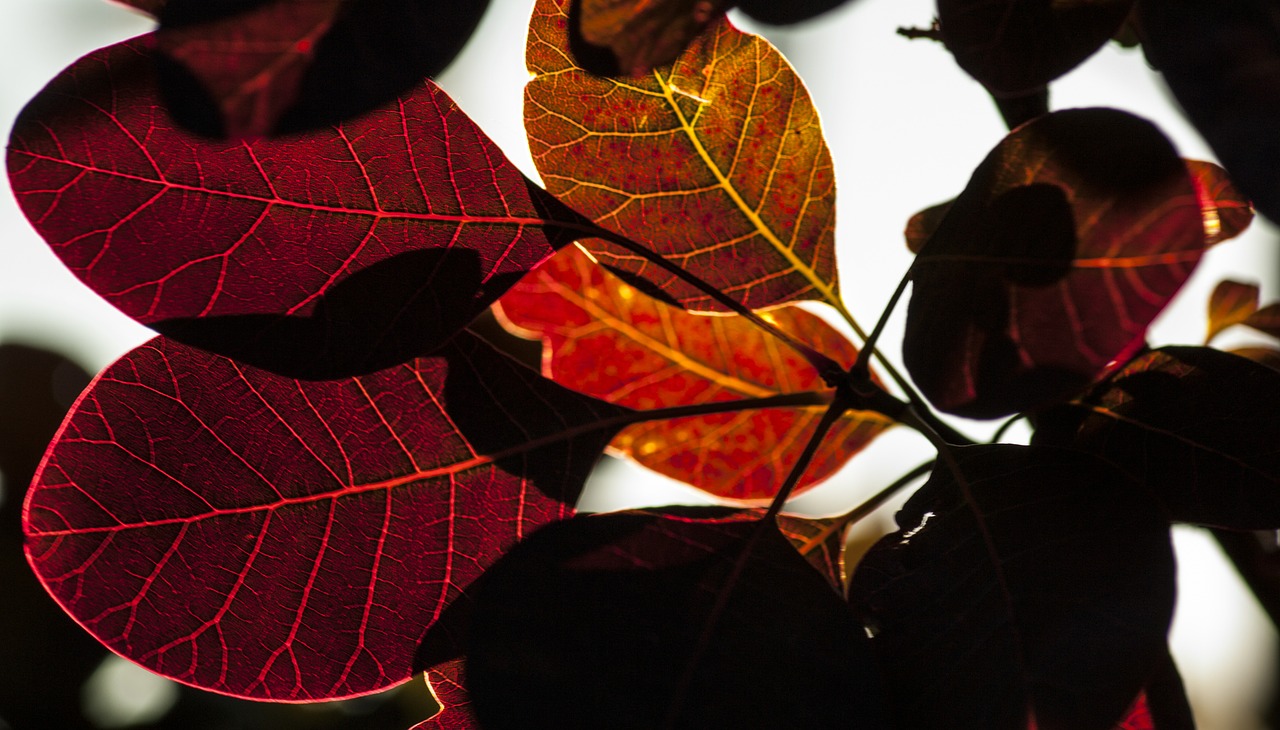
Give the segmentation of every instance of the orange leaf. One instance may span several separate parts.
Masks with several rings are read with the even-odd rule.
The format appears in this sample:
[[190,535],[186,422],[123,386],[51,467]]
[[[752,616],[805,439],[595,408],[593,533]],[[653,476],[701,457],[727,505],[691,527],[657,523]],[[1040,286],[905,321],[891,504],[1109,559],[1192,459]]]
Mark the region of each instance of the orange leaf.
[[[647,245],[754,309],[800,299],[820,299],[839,308],[834,251],[834,174],[818,116],[800,79],[779,52],[761,38],[738,31],[724,17],[715,21],[669,66],[640,79],[612,79],[593,76],[574,63],[570,51],[568,0],[538,0],[531,22],[526,61],[533,76],[525,91],[525,123],[535,163],[549,191],[605,227],[630,236],[645,231]],[[723,309],[700,292],[620,248],[593,239],[586,245],[603,263],[647,280],[692,309]]]
[[1211,295],[1208,308],[1208,329],[1205,340],[1206,345],[1228,327],[1246,322],[1258,309],[1259,286],[1228,280],[1224,280],[1217,285]]
[[1253,219],[1254,213],[1252,206],[1233,184],[1224,169],[1214,163],[1196,160],[1184,160],[1201,203],[1207,245],[1212,245],[1236,237],[1246,229]]
[[[511,330],[531,338],[544,339],[544,374],[561,384],[614,403],[645,409],[826,389],[824,382],[800,355],[737,315],[713,316],[693,314],[652,299],[604,271],[575,247],[567,247],[516,285],[499,302],[503,320]],[[776,491],[816,426],[822,407],[748,411],[637,424],[619,433],[610,446],[648,467],[722,497],[743,500],[768,500]],[[891,423],[878,413],[852,412],[836,425],[797,488],[797,492],[827,477]],[[786,307],[766,313],[782,328],[848,367],[856,358],[856,348],[820,318],[798,308]]]

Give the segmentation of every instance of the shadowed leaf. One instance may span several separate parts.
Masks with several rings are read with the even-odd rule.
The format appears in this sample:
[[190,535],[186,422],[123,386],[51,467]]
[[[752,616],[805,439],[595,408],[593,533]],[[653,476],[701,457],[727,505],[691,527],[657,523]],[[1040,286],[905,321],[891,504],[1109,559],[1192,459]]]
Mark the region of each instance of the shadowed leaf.
[[919,254],[930,237],[937,229],[953,204],[954,200],[937,204],[924,209],[912,216],[908,221],[904,233],[908,249],[911,253]]
[[211,136],[248,137],[313,129],[348,120],[388,102],[444,70],[463,47],[488,6],[488,0],[447,3],[410,0],[169,0],[160,14],[161,25],[157,36],[159,49],[181,66],[162,76],[164,95],[181,123]]
[[738,0],[736,6],[747,15],[760,22],[778,25],[792,24],[806,21],[843,5],[851,0],[789,0],[782,2],[775,0]]
[[47,589],[72,616],[112,649],[162,675],[217,692],[260,699],[305,701],[367,694],[409,679],[424,632],[488,565],[535,526],[569,516],[590,468],[609,439],[634,417],[625,409],[561,389],[462,332],[439,357],[420,359],[360,378],[319,382],[293,381],[160,338],[131,352],[98,377],[61,428],[27,499],[25,527],[29,560]]
[[1096,454],[1127,473],[1161,501],[1172,520],[1240,529],[1280,529],[1280,453],[1275,446],[1276,424],[1280,422],[1280,373],[1241,357],[1208,348],[1166,347],[1139,356],[1079,401],[1051,411],[1038,421],[1034,442],[1064,446]]
[[110,0],[110,1],[133,8],[154,17],[159,15],[166,3],[166,0]]
[[[690,313],[651,298],[606,272],[575,247],[567,247],[510,290],[500,301],[504,320],[515,332],[544,342],[543,374],[566,387],[615,403],[642,410],[681,405],[829,389],[801,355],[738,315],[708,316]],[[768,500],[775,494],[825,411],[824,405],[801,409],[772,409],[635,424],[621,433],[610,446],[645,466],[719,496],[744,500]],[[878,413],[850,412],[836,425],[796,489],[796,494],[828,477],[892,422]],[[793,306],[772,310],[767,315],[776,325],[848,367],[855,361],[858,352],[841,334],[814,315]]]
[[[580,32],[583,41],[594,46],[609,48],[617,65],[611,70],[620,71],[621,75],[640,76],[648,74],[655,68],[670,64],[709,23],[724,14],[730,0],[575,0],[578,4],[577,22],[569,33]],[[593,72],[591,54],[575,54],[575,62]],[[615,72],[602,75],[620,75]]]
[[294,377],[324,378],[366,373],[430,352],[566,240],[562,229],[580,218],[531,185],[444,93],[428,82],[389,106],[344,125],[278,141],[214,142],[178,130],[158,105],[151,36],[144,36],[88,55],[58,77],[31,102],[16,122],[8,154],[9,179],[29,220],[76,276],[127,314],[179,340]]
[[1272,347],[1245,347],[1231,350],[1232,354],[1243,357],[1275,370],[1280,371],[1280,349]]
[[1238,324],[1248,326],[1262,332],[1280,338],[1280,304],[1272,304],[1262,308],[1258,308],[1260,291],[1258,286],[1229,280],[1224,280],[1217,285],[1211,295],[1208,310],[1208,329],[1205,341],[1206,345],[1225,329]]
[[1139,4],[1144,50],[1150,63],[1160,70],[1181,107],[1224,165],[1242,191],[1271,221],[1280,221],[1280,137],[1274,133],[1280,125],[1280,6],[1259,0],[1224,2],[1217,0],[1186,0],[1171,2],[1143,0]]
[[578,518],[533,534],[489,570],[477,594],[475,620],[470,636],[466,669],[473,710],[486,730],[529,727],[530,717],[550,720],[567,727],[597,727],[605,717],[609,728],[702,727],[885,727],[867,638],[841,599],[772,525],[762,526],[752,515],[690,512],[672,515],[626,513]]
[[1208,244],[1197,189],[1168,140],[1150,123],[1114,109],[1082,109],[1054,113],[1015,130],[983,161],[915,261],[904,351],[906,365],[926,396],[942,410],[966,416],[988,418],[1030,409],[1073,394],[1142,346],[1148,325],[1187,279]]
[[1128,15],[1135,0],[938,0],[937,11],[946,45],[962,68],[996,95],[1009,96],[1037,89],[1069,71],[1101,47],[1117,32]]
[[[526,61],[534,76],[525,91],[525,122],[535,163],[550,192],[608,229],[627,235],[648,236],[647,245],[753,309],[802,298],[838,302],[834,253],[834,175],[816,112],[800,80],[782,56],[763,39],[737,31],[724,17],[712,23],[673,63],[643,78],[623,80],[595,77],[573,63],[567,33],[570,0],[538,0],[531,22]],[[697,290],[618,247],[593,239],[584,243],[606,265],[643,277],[691,309],[722,308]]]
[[1174,566],[1167,526],[1145,495],[1104,464],[1084,454],[1054,449],[992,444],[956,450],[961,479],[942,465],[896,516],[900,530],[882,539],[860,563],[852,579],[850,600],[870,627],[895,725],[912,728],[983,728],[989,730],[1107,730],[1120,720],[1165,656],[1165,640],[1174,602]]

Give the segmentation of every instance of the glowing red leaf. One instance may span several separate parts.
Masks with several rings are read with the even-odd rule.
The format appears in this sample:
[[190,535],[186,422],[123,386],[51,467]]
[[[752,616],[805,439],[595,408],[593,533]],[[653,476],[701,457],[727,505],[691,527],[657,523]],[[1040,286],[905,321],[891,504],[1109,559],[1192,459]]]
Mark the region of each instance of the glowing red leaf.
[[464,663],[462,659],[454,659],[433,668],[426,673],[426,679],[433,697],[440,706],[439,712],[431,718],[415,726],[410,730],[480,730],[481,727],[471,711],[469,697],[465,689],[464,672]]
[[1152,496],[1161,501],[1172,520],[1240,529],[1280,529],[1280,452],[1276,448],[1276,424],[1280,422],[1280,373],[1245,358],[1208,348],[1168,347],[1142,354],[1076,402],[1046,412],[1038,420],[1034,442],[1063,446],[1096,454],[1146,486]]
[[900,529],[873,546],[854,572],[850,592],[854,607],[869,626],[883,675],[890,712],[898,728],[983,728],[987,730],[1105,728],[1120,720],[1166,656],[1165,639],[1174,606],[1174,564],[1167,523],[1143,492],[1105,464],[1084,454],[1064,450],[1006,445],[986,445],[955,449],[956,474],[940,463],[929,480],[895,517]]
[[1006,96],[1025,92],[1040,87],[1065,73],[1090,56],[1117,32],[1128,15],[1134,0],[944,0],[938,0],[937,12],[946,45],[962,68],[994,93]]
[[[575,247],[567,247],[510,290],[499,302],[504,320],[514,332],[541,339],[545,347],[543,373],[566,387],[615,403],[642,410],[669,406],[827,390],[827,386],[802,356],[738,315],[708,316],[690,313],[648,297],[602,269]],[[610,446],[647,467],[720,496],[745,500],[768,500],[776,493],[826,408],[775,409],[641,423],[624,430]],[[872,412],[850,412],[832,429],[796,492],[827,478],[892,422]],[[793,306],[766,313],[778,326],[848,367],[856,360],[857,351],[847,339],[816,316]]]
[[[530,717],[569,727],[594,727],[605,717],[607,726],[620,728],[885,727],[868,639],[842,600],[771,524],[763,525],[749,516],[689,513],[665,515],[625,513],[581,517],[539,530],[492,567],[477,589],[475,619],[468,641],[466,671],[473,712],[487,730],[530,727]],[[760,681],[762,667],[770,669],[769,681]]]
[[904,350],[905,363],[924,393],[942,410],[972,417],[992,417],[1030,409],[1074,394],[1142,346],[1148,325],[1183,284],[1212,240],[1206,234],[1200,193],[1166,137],[1150,123],[1114,109],[1082,109],[1053,113],[1012,132],[982,163],[916,259]]
[[217,692],[262,699],[298,701],[362,695],[409,679],[424,632],[490,563],[537,525],[567,517],[589,470],[613,433],[634,419],[629,411],[559,388],[463,332],[437,357],[423,358],[364,377],[320,382],[294,381],[159,338],[130,353],[99,376],[62,427],[27,498],[25,524],[29,560],[47,589],[76,620],[112,649],[163,675]]
[[558,227],[574,218],[529,183],[444,93],[428,82],[392,104],[348,124],[290,138],[249,143],[212,141],[178,130],[160,107],[152,64],[154,39],[144,36],[88,55],[58,77],[30,103],[16,122],[8,154],[10,180],[24,212],[74,274],[124,312],[174,338],[296,377],[334,377],[369,372],[434,349],[561,244]]
[[[736,30],[724,17],[714,22],[669,66],[641,79],[597,78],[572,62],[568,29],[570,0],[538,0],[532,17],[526,59],[533,77],[525,92],[525,122],[535,163],[549,191],[608,229],[642,239],[646,244],[752,308],[800,299],[821,299],[838,306],[834,250],[834,175],[816,112],[800,80],[779,52],[762,39]],[[643,277],[690,308],[722,309],[697,290],[619,248],[593,239],[585,243],[606,265]]]

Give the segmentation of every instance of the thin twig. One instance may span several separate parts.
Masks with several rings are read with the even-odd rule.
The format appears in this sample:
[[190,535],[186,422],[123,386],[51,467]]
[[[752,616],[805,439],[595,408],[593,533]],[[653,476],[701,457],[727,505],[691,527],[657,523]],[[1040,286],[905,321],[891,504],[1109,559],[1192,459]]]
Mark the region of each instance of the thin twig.
[[802,555],[806,555],[823,543],[833,534],[864,518],[876,510],[901,489],[923,476],[932,472],[936,465],[936,459],[930,459],[904,474],[879,492],[850,511],[840,516],[816,535],[805,542],[798,550]]

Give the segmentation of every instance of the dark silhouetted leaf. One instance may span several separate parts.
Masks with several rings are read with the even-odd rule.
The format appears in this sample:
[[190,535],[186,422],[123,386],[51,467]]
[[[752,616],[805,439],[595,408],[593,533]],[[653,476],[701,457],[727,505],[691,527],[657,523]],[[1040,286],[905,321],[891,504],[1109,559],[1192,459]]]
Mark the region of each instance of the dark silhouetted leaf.
[[1078,402],[1061,407],[1039,419],[1034,442],[1066,446],[1099,455],[1146,486],[1147,491],[1163,503],[1172,520],[1241,529],[1280,529],[1280,451],[1276,447],[1276,428],[1280,421],[1280,373],[1241,357],[1208,348],[1168,347],[1142,354]]
[[756,20],[770,24],[781,25],[797,23],[808,20],[843,5],[851,0],[787,0],[783,2],[776,0],[738,0],[737,7],[746,14]]
[[[671,406],[829,389],[803,356],[739,315],[702,316],[656,301],[608,273],[578,249],[570,245],[511,289],[499,302],[504,319],[515,332],[544,341],[543,373],[562,385],[608,401],[643,410]],[[649,422],[627,428],[610,446],[650,468],[714,494],[738,500],[769,500],[774,496],[814,430],[826,407],[773,409]],[[797,494],[831,475],[893,422],[879,413],[852,410],[833,429],[795,490]],[[818,317],[796,307],[782,307],[765,314],[782,329],[848,367],[854,363],[858,352],[846,338]]]
[[955,450],[962,480],[940,463],[929,482],[912,497],[897,516],[899,531],[882,539],[862,561],[852,578],[851,601],[870,626],[895,726],[905,728],[982,728],[986,730],[1107,730],[1121,719],[1166,655],[1165,639],[1174,603],[1174,563],[1167,526],[1145,495],[1106,465],[1086,455],[1063,450],[993,444]]
[[1061,76],[1094,53],[1117,32],[1128,15],[1135,0],[937,0],[937,11],[946,45],[962,68],[996,95],[1015,95],[1034,90]]
[[577,217],[526,180],[443,92],[428,82],[395,103],[348,124],[279,141],[212,142],[178,130],[159,108],[151,62],[153,38],[145,36],[88,55],[58,77],[27,106],[15,125],[8,155],[9,178],[26,215],[73,273],[123,311],[173,338],[293,377],[324,378],[368,373],[431,351],[567,240],[560,234]]
[[[570,32],[579,31],[585,42],[598,47],[607,47],[613,54],[617,69],[622,75],[639,76],[649,74],[654,68],[669,65],[709,23],[724,14],[730,0],[574,0],[579,6],[575,26]],[[590,60],[576,53],[576,62],[591,71]]]
[[424,632],[490,563],[535,526],[571,515],[584,479],[606,443],[635,414],[555,386],[463,332],[438,357],[423,358],[364,377],[320,382],[293,381],[160,338],[131,352],[101,375],[78,403],[47,455],[25,507],[28,560],[50,592],[82,625],[112,649],[165,676],[218,692],[261,699],[303,701],[360,695],[408,680]]
[[1208,243],[1196,187],[1168,140],[1150,123],[1114,109],[1082,109],[1054,113],[1015,130],[985,159],[915,261],[904,351],[906,365],[925,395],[943,411],[986,419],[1033,408],[1076,393],[1142,346],[1147,327],[1190,275]]
[[1275,370],[1280,371],[1280,349],[1272,347],[1244,347],[1231,350],[1231,353],[1248,359]]
[[704,517],[694,511],[666,516],[630,513],[581,517],[538,531],[495,564],[480,583],[465,669],[473,709],[485,729],[528,728],[532,718],[565,727],[656,728],[884,727],[875,671],[866,636],[842,600],[771,523],[763,526],[751,515],[734,514]]
[[[525,92],[525,122],[535,163],[550,192],[608,229],[648,239],[646,244],[753,309],[799,299],[822,299],[839,307],[834,252],[834,174],[816,112],[801,81],[783,57],[763,39],[738,31],[724,17],[711,24],[672,65],[641,79],[616,80],[591,75],[571,62],[567,29],[570,0],[538,0],[532,17],[526,59],[533,76]],[[724,309],[703,293],[621,248],[593,239],[584,243],[606,265],[644,277],[691,309]]]
[[1115,730],[1195,730],[1195,722],[1178,672],[1172,658],[1166,654],[1142,692],[1131,706],[1124,718],[1115,726]]
[[1139,4],[1144,49],[1150,62],[1162,72],[1177,100],[1246,196],[1272,221],[1280,221],[1280,137],[1274,131],[1280,127],[1280,7],[1264,0],[1182,0],[1175,2],[1142,0]]
[[110,0],[112,1],[135,9],[154,17],[159,15],[166,3],[166,0]]
[[166,98],[180,123],[210,136],[253,137],[268,134],[309,130],[345,121],[383,105],[444,70],[463,47],[488,6],[488,0],[447,3],[404,0],[169,0],[160,13],[159,49],[183,67],[161,77]]
[[[1231,183],[1225,170],[1213,163],[1195,160],[1184,160],[1200,200],[1207,244],[1211,245],[1236,237],[1246,229],[1252,221],[1253,215],[1249,202],[1241,196]],[[927,208],[913,215],[909,220],[904,233],[908,248],[913,253],[918,253],[940,224],[954,201],[948,201]]]
[[1211,295],[1208,311],[1208,329],[1205,341],[1206,345],[1225,329],[1238,324],[1248,326],[1270,335],[1280,337],[1280,304],[1272,304],[1259,309],[1259,286],[1225,279],[1217,285]]

